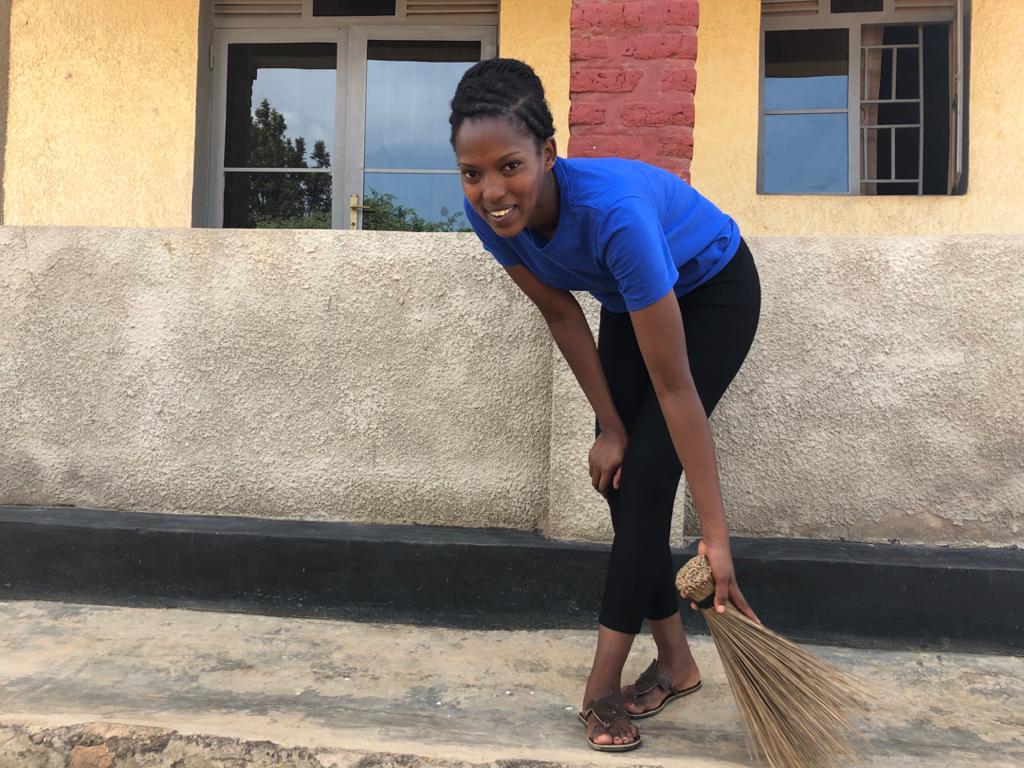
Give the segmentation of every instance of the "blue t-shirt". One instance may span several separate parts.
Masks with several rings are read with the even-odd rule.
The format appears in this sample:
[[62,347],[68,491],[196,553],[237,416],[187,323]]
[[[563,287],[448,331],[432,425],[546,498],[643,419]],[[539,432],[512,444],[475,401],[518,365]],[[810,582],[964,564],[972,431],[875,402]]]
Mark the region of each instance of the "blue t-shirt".
[[486,248],[504,267],[523,265],[543,283],[559,289],[588,291],[611,312],[637,311],[653,303],[672,290],[680,297],[716,275],[736,253],[741,236],[735,221],[682,180],[667,171],[642,162],[615,158],[557,158],[554,167],[560,198],[560,211],[556,230],[550,242],[528,227],[513,238],[502,238],[463,200],[468,221]]

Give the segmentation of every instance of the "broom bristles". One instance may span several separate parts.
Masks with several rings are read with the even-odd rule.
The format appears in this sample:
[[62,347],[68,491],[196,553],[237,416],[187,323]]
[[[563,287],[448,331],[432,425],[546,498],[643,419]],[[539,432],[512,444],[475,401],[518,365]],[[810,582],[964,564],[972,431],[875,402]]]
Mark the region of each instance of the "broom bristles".
[[[827,662],[743,615],[730,603],[726,603],[725,613],[719,613],[713,608],[702,609],[739,709],[748,727],[748,745],[752,757],[762,756],[771,768],[807,768],[811,766],[836,766],[840,757],[856,757],[852,741],[859,735],[851,720],[866,713],[868,692],[861,683]],[[686,564],[677,577],[677,585],[686,598],[701,600],[710,595],[714,589],[709,563],[700,555]]]

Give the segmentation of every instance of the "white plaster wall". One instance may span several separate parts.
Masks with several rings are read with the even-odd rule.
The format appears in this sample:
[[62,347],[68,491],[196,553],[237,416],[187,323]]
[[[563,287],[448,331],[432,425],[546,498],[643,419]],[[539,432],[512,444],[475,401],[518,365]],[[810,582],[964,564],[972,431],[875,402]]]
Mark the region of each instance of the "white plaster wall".
[[[554,537],[606,540],[611,536],[604,502],[589,486],[585,460],[593,434],[593,416],[536,312],[470,235],[344,232],[5,227],[0,236],[0,504],[67,504],[130,510],[538,529]],[[761,327],[747,362],[713,417],[729,518],[734,534],[945,544],[1019,545],[1024,516],[1024,237],[751,238],[764,292]],[[680,493],[675,538],[696,532],[692,511],[684,527]],[[580,297],[593,320],[597,305]]]

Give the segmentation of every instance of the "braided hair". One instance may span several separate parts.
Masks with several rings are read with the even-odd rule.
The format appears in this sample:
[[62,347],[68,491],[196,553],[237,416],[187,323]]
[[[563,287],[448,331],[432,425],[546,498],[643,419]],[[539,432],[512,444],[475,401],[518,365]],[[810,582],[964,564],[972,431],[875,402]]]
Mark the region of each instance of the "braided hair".
[[509,119],[523,133],[533,136],[539,149],[554,133],[553,119],[545,97],[542,83],[529,65],[516,59],[494,58],[479,62],[465,72],[451,101],[451,143],[454,148],[456,133],[465,120],[486,117],[500,117]]

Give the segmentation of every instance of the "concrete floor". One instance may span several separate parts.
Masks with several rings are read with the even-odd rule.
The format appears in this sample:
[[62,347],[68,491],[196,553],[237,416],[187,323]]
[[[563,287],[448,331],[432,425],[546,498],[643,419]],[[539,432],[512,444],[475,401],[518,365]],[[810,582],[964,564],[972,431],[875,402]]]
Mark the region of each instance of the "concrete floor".
[[[291,766],[538,765],[529,761],[565,765],[735,766],[749,764],[739,718],[709,637],[691,640],[706,685],[700,693],[671,705],[661,716],[638,723],[645,743],[639,750],[621,755],[598,754],[586,748],[583,728],[575,718],[596,635],[581,631],[472,631],[175,609],[125,608],[38,601],[0,601],[0,768],[66,765],[56,753],[74,746],[66,726],[100,722],[149,726],[158,730],[101,728],[145,741],[145,735],[175,730],[178,741],[189,735],[193,758],[141,759],[102,758],[82,745],[67,765],[109,767],[258,765]],[[818,647],[813,650],[868,682],[877,696],[871,720],[864,724],[865,750],[861,764],[871,766],[1024,766],[1024,658],[928,652],[895,652]],[[626,668],[629,681],[655,656],[651,637],[642,635]],[[260,763],[248,742],[261,742],[275,754]],[[44,734],[54,759],[40,757]],[[302,758],[276,747],[305,747]],[[232,746],[234,758],[217,755]]]

